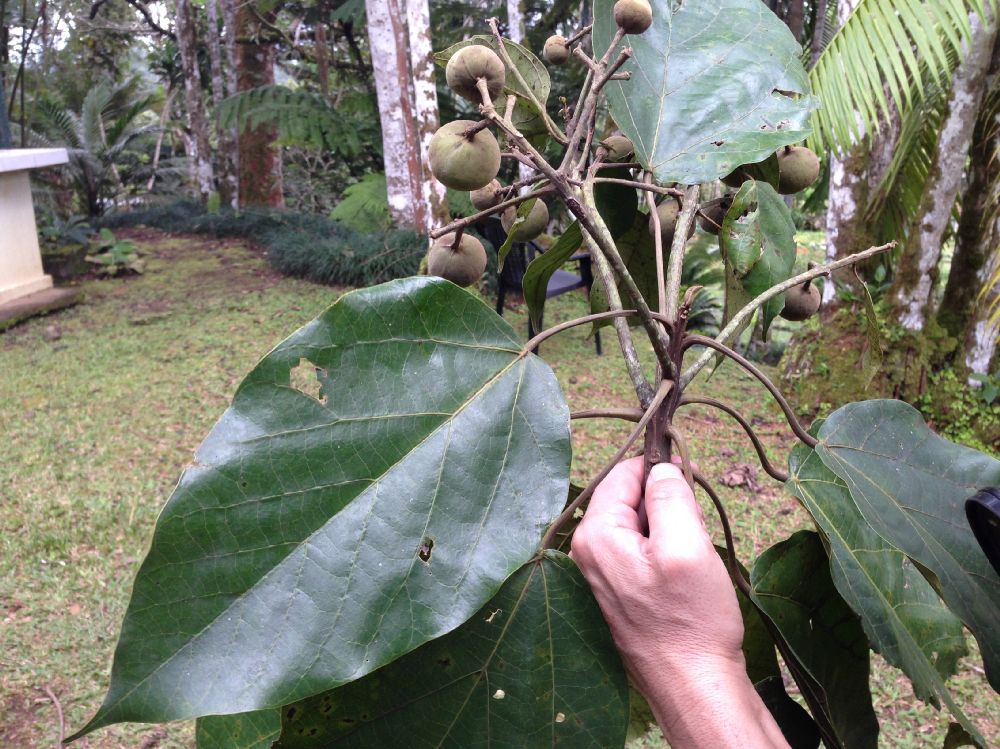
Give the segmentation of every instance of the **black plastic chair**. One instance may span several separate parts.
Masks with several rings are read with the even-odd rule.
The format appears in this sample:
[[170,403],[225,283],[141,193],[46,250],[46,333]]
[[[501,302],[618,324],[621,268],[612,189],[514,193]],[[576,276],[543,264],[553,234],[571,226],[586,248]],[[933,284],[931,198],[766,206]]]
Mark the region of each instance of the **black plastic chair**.
[[[534,257],[543,251],[536,242],[531,241],[526,243],[513,243],[506,257],[503,269],[497,273],[497,313],[502,316],[504,308],[505,298],[508,291],[523,291],[523,279],[527,266]],[[549,281],[546,290],[546,300],[579,289],[585,289],[588,297],[593,283],[593,277],[590,254],[586,252],[578,252],[568,259],[578,263],[579,274],[560,269],[555,271]],[[476,225],[476,229],[496,248],[501,247],[508,236],[497,218],[490,218]],[[602,355],[602,344],[599,331],[595,331],[595,347],[597,355]],[[528,326],[528,336],[530,340],[536,333],[529,317]]]

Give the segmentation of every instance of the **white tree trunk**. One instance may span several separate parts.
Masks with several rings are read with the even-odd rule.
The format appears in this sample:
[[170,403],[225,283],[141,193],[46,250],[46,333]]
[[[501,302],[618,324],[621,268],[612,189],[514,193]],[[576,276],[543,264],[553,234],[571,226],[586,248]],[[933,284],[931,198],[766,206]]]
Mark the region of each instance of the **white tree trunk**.
[[[506,0],[506,4],[508,19],[508,33],[511,40],[520,44],[523,44],[525,33],[525,24],[524,15],[521,5],[521,0]],[[532,177],[534,172],[531,168],[525,164],[519,162],[518,167],[518,175],[521,180],[526,180]],[[521,190],[522,194],[528,191],[528,187],[523,187]]]
[[398,0],[366,0],[369,42],[382,130],[384,160],[390,215],[396,225],[425,226],[417,141],[410,94],[407,34],[404,27],[406,17],[400,14]]
[[[997,354],[998,339],[1000,339],[1000,324],[990,322],[990,313],[1000,301],[1000,244],[996,241],[1000,236],[1000,219],[993,226],[994,248],[992,254],[978,274],[979,287],[984,289],[995,274],[995,279],[991,287],[986,290],[984,295],[973,308],[967,334],[965,363],[971,373],[985,375],[990,373],[990,367]],[[975,386],[981,384],[970,379],[969,384]]]
[[204,202],[214,191],[214,179],[209,146],[208,131],[197,63],[197,29],[194,19],[194,11],[189,0],[177,0],[176,27],[177,47],[181,58],[184,82],[186,111],[190,138],[185,138],[192,163],[192,175],[199,194]]
[[428,164],[428,150],[430,141],[439,126],[439,116],[430,28],[430,16],[428,0],[405,0],[406,6],[414,116],[419,150],[418,158],[420,167],[421,198],[424,204],[425,225],[417,230],[428,232],[434,223],[446,223],[449,218],[445,187],[432,176]]
[[924,328],[930,309],[944,234],[951,220],[952,211],[963,177],[977,115],[980,108],[997,29],[995,17],[990,16],[985,22],[974,14],[970,16],[972,31],[968,52],[955,71],[949,96],[947,115],[940,131],[930,171],[918,212],[918,225],[914,227],[906,243],[894,287],[893,300],[899,312],[900,323],[907,329],[918,331]]
[[[827,259],[831,261],[849,252],[848,247],[851,232],[847,228],[855,225],[859,220],[859,214],[867,209],[867,172],[857,167],[861,154],[855,152],[866,147],[861,142],[845,154],[832,153],[830,160],[830,171],[828,205],[826,224]],[[842,26],[861,0],[840,0],[837,7],[837,23]],[[823,284],[823,302],[827,303],[833,298],[835,290],[833,282],[829,279]]]
[[217,159],[220,175],[220,193],[223,203],[227,203],[234,209],[238,207],[238,190],[236,157],[237,145],[235,130],[223,128],[220,115],[220,104],[227,97],[226,84],[223,73],[223,61],[222,46],[220,41],[218,0],[205,0],[205,5],[209,31],[208,40],[208,48],[210,60],[213,104],[215,108],[214,124],[217,142]]

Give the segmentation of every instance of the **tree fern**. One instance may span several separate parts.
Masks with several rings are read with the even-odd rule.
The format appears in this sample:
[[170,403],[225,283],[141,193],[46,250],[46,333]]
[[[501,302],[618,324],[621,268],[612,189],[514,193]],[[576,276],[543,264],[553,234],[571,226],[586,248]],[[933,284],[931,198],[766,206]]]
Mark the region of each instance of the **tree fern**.
[[381,143],[377,128],[378,118],[369,96],[359,92],[348,92],[339,97],[336,109],[321,95],[280,85],[268,85],[239,93],[223,101],[219,109],[224,127],[237,127],[241,130],[253,129],[261,125],[275,126],[283,143],[334,152],[346,158],[355,157],[362,153],[368,143]]
[[889,112],[891,102],[904,114],[918,102],[914,98],[930,83],[945,86],[957,63],[962,43],[971,33],[969,12],[983,13],[983,2],[993,4],[996,0],[861,0],[854,11],[833,36],[809,74],[813,92],[821,98],[822,107],[813,114],[811,144],[815,150],[841,150],[859,139],[862,134],[876,131]]

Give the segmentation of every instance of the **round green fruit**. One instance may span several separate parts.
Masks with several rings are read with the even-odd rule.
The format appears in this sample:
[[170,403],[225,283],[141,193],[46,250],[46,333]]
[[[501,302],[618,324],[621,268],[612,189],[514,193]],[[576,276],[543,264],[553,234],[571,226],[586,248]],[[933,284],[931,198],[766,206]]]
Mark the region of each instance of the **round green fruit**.
[[[534,204],[527,216],[512,232],[514,241],[523,242],[532,240],[544,231],[549,221],[549,213],[546,205],[541,199],[536,199]],[[505,232],[511,233],[517,214],[517,206],[510,206],[502,213],[501,223]]]
[[652,22],[652,9],[650,3],[646,0],[618,0],[615,4],[613,9],[615,22],[626,34],[642,34],[648,29]]
[[485,186],[481,188],[470,192],[470,200],[473,206],[478,210],[482,211],[493,207],[501,202],[502,194],[502,185],[498,180],[493,179]]
[[544,45],[542,54],[546,61],[553,65],[562,65],[568,60],[570,53],[566,38],[560,35],[553,35],[548,38]]
[[617,162],[618,161],[625,161],[632,157],[634,153],[634,146],[632,141],[624,135],[613,135],[601,142],[607,151],[607,161]]
[[801,146],[790,146],[778,151],[779,176],[778,181],[778,192],[787,195],[800,192],[815,182],[819,175],[820,169],[820,162],[818,157],[811,149]]
[[708,203],[702,210],[702,214],[699,219],[699,223],[703,231],[718,236],[726,214],[729,208],[732,204],[732,197],[728,195]]
[[497,176],[500,166],[500,148],[495,136],[487,129],[478,130],[471,138],[465,135],[466,130],[477,123],[467,120],[456,120],[441,127],[432,138],[429,146],[428,157],[432,173],[441,183],[452,189],[470,191],[485,187]]
[[477,86],[477,81],[481,78],[485,78],[490,96],[493,100],[502,92],[505,82],[506,72],[503,62],[493,50],[484,45],[472,45],[462,48],[451,57],[447,63],[445,73],[447,84],[451,89],[464,98],[475,103],[482,103],[482,98]]
[[461,286],[469,286],[478,281],[486,269],[487,259],[485,250],[479,239],[464,233],[456,246],[454,232],[437,239],[428,252],[427,269],[431,275],[439,276]]
[[[674,198],[669,198],[657,205],[657,213],[659,217],[662,246],[664,251],[669,251],[674,236],[677,221],[681,208],[679,201]],[[654,218],[650,214],[648,229],[650,236],[655,238],[655,227]],[[694,232],[694,223],[693,221],[688,233],[689,238]]]
[[806,320],[818,311],[821,301],[821,295],[818,288],[808,281],[803,285],[794,287],[785,292],[785,301],[780,316],[788,320],[798,322]]

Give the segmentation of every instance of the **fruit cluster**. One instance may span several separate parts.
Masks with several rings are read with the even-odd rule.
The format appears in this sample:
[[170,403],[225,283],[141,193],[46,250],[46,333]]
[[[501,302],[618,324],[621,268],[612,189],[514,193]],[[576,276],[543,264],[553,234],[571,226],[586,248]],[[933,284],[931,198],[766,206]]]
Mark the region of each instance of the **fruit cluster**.
[[[503,186],[497,178],[501,162],[501,149],[496,137],[487,127],[488,121],[457,120],[441,127],[432,138],[429,149],[430,168],[436,179],[451,189],[469,191],[472,204],[480,212],[500,212],[503,229],[517,242],[529,241],[544,231],[549,221],[549,209],[541,199],[535,198],[530,210],[517,213],[517,185]],[[486,44],[472,44],[459,49],[447,62],[445,73],[447,84],[456,94],[478,105],[493,101],[505,91],[507,72],[503,59]],[[777,190],[786,195],[802,191],[817,179],[820,169],[819,159],[810,149],[800,146],[787,146],[761,164],[742,165],[721,180],[727,186],[738,189],[746,180],[764,180],[767,173],[777,174]],[[461,228],[438,238],[428,252],[428,271],[465,287],[476,282],[486,268],[486,255],[481,242],[464,234]],[[614,19],[622,34],[642,34],[652,25],[653,15],[649,0],[618,0],[613,9]],[[650,215],[649,228],[651,236],[659,228],[663,248],[670,248],[682,205],[676,197],[668,197],[656,206],[656,216]],[[819,308],[819,291],[808,283],[786,293],[785,309],[780,313],[789,320],[804,320]],[[617,132],[596,144],[597,158],[608,163],[632,161],[635,147],[629,138]],[[730,193],[701,206],[699,223],[704,231],[718,235],[734,198]],[[541,56],[552,66],[568,62],[580,34],[571,38],[553,34],[545,42]],[[688,236],[695,232],[693,223]]]

